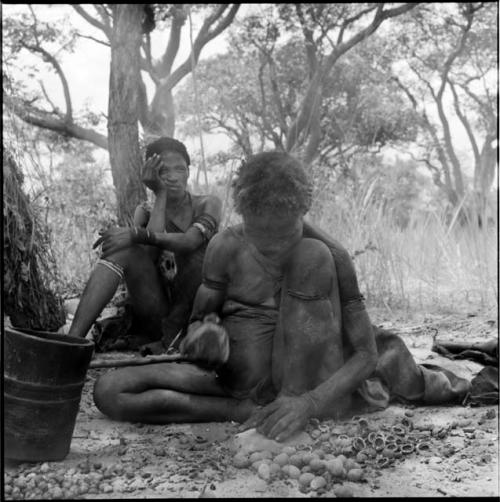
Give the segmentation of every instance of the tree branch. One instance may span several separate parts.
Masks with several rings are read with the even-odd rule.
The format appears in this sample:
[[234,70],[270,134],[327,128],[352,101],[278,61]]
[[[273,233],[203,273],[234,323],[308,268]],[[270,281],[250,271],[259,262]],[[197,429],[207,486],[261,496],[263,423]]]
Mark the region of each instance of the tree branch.
[[76,4],[69,4],[75,11],[89,23],[93,26],[100,30],[111,40],[111,32],[104,23],[95,18],[85,11],[80,5]]
[[109,48],[110,46],[109,42],[106,42],[98,39],[94,37],[89,35],[84,35],[79,33],[75,33],[77,37],[89,39],[105,46]]
[[404,151],[409,154],[412,159],[418,162],[422,162],[426,164],[433,178],[434,183],[440,188],[446,191],[446,187],[443,183],[441,179],[441,173],[438,167],[431,162],[429,156],[420,158],[416,156],[413,152],[406,150]]
[[462,123],[465,129],[472,147],[475,161],[475,164],[478,165],[480,160],[480,156],[478,146],[473,132],[470,124],[466,116],[461,112],[458,96],[455,87],[448,77],[447,81],[449,85],[453,95],[454,101],[454,106],[455,112],[458,117]]
[[441,73],[441,84],[437,94],[439,100],[441,101],[447,81],[448,75],[452,65],[455,60],[463,51],[465,47],[465,43],[472,24],[473,15],[468,13],[467,18],[467,23],[464,29],[457,48],[449,55],[444,64],[443,69]]
[[454,149],[448,120],[444,111],[443,100],[442,100],[445,87],[448,80],[448,75],[452,65],[456,58],[463,52],[467,36],[472,24],[473,15],[470,9],[467,15],[467,23],[464,29],[457,48],[449,55],[445,62],[441,75],[441,83],[436,96],[433,96],[436,102],[439,116],[443,129],[445,147],[453,168],[456,189],[460,196],[464,196],[464,188],[463,179],[460,162]]
[[94,4],[94,7],[101,19],[105,27],[105,33],[107,34],[108,38],[111,38],[112,30],[111,22],[112,16],[112,14],[108,11],[104,5],[98,4]]
[[309,78],[313,75],[316,70],[318,61],[317,60],[317,48],[313,38],[313,33],[307,26],[302,9],[301,4],[295,2],[294,6],[301,26],[305,41],[305,46],[307,59],[309,67]]
[[219,128],[225,131],[230,137],[232,136],[237,144],[238,144],[244,153],[247,156],[252,154],[252,150],[251,145],[247,134],[241,134],[237,128],[230,126],[227,122],[220,118],[213,115],[214,114],[210,114],[206,117],[215,123],[215,129]]
[[[374,10],[378,6],[371,6],[361,11],[357,14],[348,18],[342,23],[337,40],[337,45],[341,43],[342,42],[344,33],[346,28],[351,24],[358,20],[364,15]],[[384,7],[383,6],[383,5],[379,7],[380,8]]]
[[210,27],[222,14],[228,5],[226,4],[221,7],[212,15],[207,18],[203,24],[193,44],[193,54],[188,56],[184,63],[180,65],[177,69],[162,81],[160,88],[162,92],[173,89],[177,83],[192,71],[192,59],[196,65],[199,58],[202,48],[210,41],[218,35],[231,24],[241,4],[233,4],[230,8],[226,16],[222,18],[216,27],[210,31]]
[[446,154],[439,140],[434,127],[431,123],[425,111],[421,112],[418,112],[416,99],[411,92],[397,77],[393,77],[393,79],[409,98],[412,105],[415,110],[419,115],[422,121],[422,124],[429,134],[436,149],[439,161],[442,167],[446,185],[446,191],[451,202],[455,204],[453,183],[451,179],[450,170]]
[[145,57],[140,56],[139,65],[140,63],[140,69],[146,72],[150,77],[156,86],[157,88],[160,84],[160,80],[156,74],[156,72],[152,64],[150,51],[146,47],[145,49],[143,43],[142,47],[147,56]]
[[[278,113],[278,119],[280,126],[282,135],[287,130],[286,117],[277,81],[275,62],[272,58],[269,58],[269,72],[270,78],[271,88],[273,95],[273,99],[276,105]],[[283,146],[280,139],[281,148]]]
[[43,58],[53,66],[61,81],[63,89],[66,107],[65,121],[72,122],[73,118],[71,98],[68,83],[61,66],[57,60],[41,46],[29,45],[22,42],[22,45],[28,50],[33,52],[37,52],[42,54]]
[[401,15],[411,10],[416,7],[419,3],[407,3],[395,8],[389,9],[385,11],[383,9],[384,3],[379,3],[374,18],[370,24],[346,41],[338,45],[326,59],[325,68],[325,73],[328,73],[340,56],[375,32],[384,20]]
[[55,114],[59,114],[61,112],[60,111],[55,105],[48,95],[48,94],[42,81],[40,80],[39,79],[39,84],[41,88],[43,94],[48,103],[50,104]]
[[337,46],[326,58],[323,64],[319,66],[310,80],[306,93],[296,117],[289,129],[286,140],[286,147],[287,151],[291,151],[305,127],[308,125],[312,107],[315,103],[316,96],[318,88],[324,84],[327,76],[338,59],[344,54],[357,44],[364,40],[376,30],[384,20],[397,16],[409,11],[419,4],[404,4],[398,7],[383,11],[383,3],[378,5],[374,18],[370,24],[346,41]]
[[489,99],[488,100],[493,106],[489,106],[483,101],[473,92],[464,84],[458,84],[465,92],[466,92],[468,96],[476,102],[480,109],[482,114],[488,122],[495,125],[497,121],[497,117],[495,113],[495,108],[493,104],[493,100]]
[[181,32],[186,20],[187,16],[182,5],[173,5],[173,18],[167,45],[161,61],[155,69],[160,77],[167,77],[171,72],[172,66],[179,49]]
[[68,123],[64,118],[56,116],[48,112],[31,107],[18,99],[6,96],[4,102],[19,118],[29,124],[56,132],[65,136],[87,141],[107,150],[108,146],[108,142],[107,137],[90,128],[84,128],[72,122]]

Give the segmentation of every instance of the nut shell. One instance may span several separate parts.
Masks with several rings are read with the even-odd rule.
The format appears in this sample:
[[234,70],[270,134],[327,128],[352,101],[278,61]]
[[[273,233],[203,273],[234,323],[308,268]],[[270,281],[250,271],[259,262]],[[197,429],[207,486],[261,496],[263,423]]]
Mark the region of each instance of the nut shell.
[[389,459],[386,457],[381,457],[377,459],[377,467],[382,468],[383,468],[387,467],[390,463]]
[[347,486],[341,485],[340,486],[336,486],[334,489],[334,493],[336,497],[341,498],[349,498],[353,497],[353,492],[351,488]]
[[411,443],[405,443],[400,446],[400,450],[404,455],[410,454],[414,452],[415,448]]
[[299,485],[304,486],[302,487],[309,486],[311,482],[315,477],[315,475],[309,472],[299,475],[301,476],[298,479]]
[[257,473],[260,478],[265,480],[269,480],[271,476],[271,472],[269,464],[261,463],[258,468]]
[[353,449],[357,451],[360,451],[366,448],[366,444],[363,438],[361,437],[357,437],[353,439],[352,444]]
[[288,472],[288,476],[292,479],[297,479],[300,477],[301,473],[299,468],[293,465],[289,465]]
[[283,466],[289,463],[290,457],[285,453],[280,453],[274,458],[274,462],[279,465],[282,466]]
[[317,476],[311,480],[310,485],[311,489],[316,490],[320,489],[325,487],[327,483],[324,477],[320,476]]
[[311,471],[316,473],[324,470],[325,468],[325,462],[322,460],[318,458],[314,458],[309,462],[309,466],[311,469]]
[[237,453],[233,458],[233,464],[235,468],[241,469],[249,467],[251,464],[250,460],[248,456],[241,453]]
[[335,477],[341,478],[345,476],[345,471],[343,463],[340,459],[337,458],[326,462],[326,467],[329,472]]
[[357,482],[362,480],[363,476],[364,473],[362,469],[358,468],[359,469],[351,469],[347,474],[347,478],[350,482],[351,481]]

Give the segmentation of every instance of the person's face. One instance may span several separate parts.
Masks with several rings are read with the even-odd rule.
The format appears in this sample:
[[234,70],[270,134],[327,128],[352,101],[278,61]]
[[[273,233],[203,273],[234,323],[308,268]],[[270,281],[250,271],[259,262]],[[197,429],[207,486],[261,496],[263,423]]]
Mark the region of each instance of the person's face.
[[252,215],[243,215],[243,224],[246,237],[256,246],[260,253],[269,258],[278,261],[284,261],[292,249],[302,239],[303,225],[303,220],[301,215],[291,215],[278,213],[260,216]]
[[159,173],[160,178],[165,184],[167,188],[167,193],[174,195],[181,195],[186,190],[189,173],[189,169],[183,156],[177,152],[169,151],[164,151],[159,154],[162,162]]

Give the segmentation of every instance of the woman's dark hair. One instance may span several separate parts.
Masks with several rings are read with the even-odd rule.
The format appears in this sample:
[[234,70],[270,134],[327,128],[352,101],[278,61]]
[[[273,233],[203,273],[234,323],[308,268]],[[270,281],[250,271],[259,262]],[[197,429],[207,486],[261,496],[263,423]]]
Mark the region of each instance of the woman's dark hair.
[[290,214],[304,214],[309,210],[312,199],[312,186],[300,161],[289,154],[284,152],[273,151],[260,153],[252,156],[242,163],[232,184],[233,190],[233,198],[236,211],[241,214],[251,214],[260,215],[271,212],[284,212]]
[[176,152],[183,156],[188,166],[190,165],[190,158],[187,151],[186,146],[181,142],[173,138],[167,137],[161,137],[156,140],[150,143],[146,147],[146,151],[145,155],[147,160],[154,154],[159,154],[165,151],[171,151]]

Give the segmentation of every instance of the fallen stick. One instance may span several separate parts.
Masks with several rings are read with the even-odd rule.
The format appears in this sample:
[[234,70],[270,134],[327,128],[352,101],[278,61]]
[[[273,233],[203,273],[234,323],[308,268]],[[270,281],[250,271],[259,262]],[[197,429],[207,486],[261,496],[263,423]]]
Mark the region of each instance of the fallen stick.
[[176,362],[189,361],[186,356],[179,354],[167,354],[163,355],[131,358],[113,359],[96,359],[91,361],[89,365],[90,369],[100,368],[121,367],[133,366],[167,362]]

